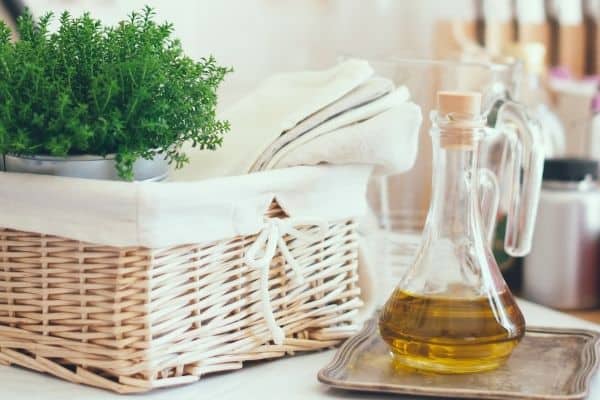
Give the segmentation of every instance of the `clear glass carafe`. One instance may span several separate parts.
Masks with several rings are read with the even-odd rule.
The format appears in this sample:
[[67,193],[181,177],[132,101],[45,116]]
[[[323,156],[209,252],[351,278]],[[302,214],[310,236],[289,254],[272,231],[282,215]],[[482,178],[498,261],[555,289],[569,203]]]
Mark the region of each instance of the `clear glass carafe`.
[[513,181],[505,244],[508,252],[521,256],[529,251],[539,188],[543,155],[523,159],[523,153],[532,154],[531,148],[525,152],[519,138],[508,130],[500,132],[486,127],[485,117],[481,115],[481,94],[474,92],[439,92],[438,97],[438,112],[432,112],[433,170],[433,193],[421,245],[414,262],[387,302],[380,316],[380,334],[390,346],[396,366],[442,373],[469,373],[494,369],[507,359],[524,334],[525,321],[499,270],[491,250],[488,238],[492,229],[499,197],[498,184],[490,170],[478,167],[479,143],[489,134],[506,134],[511,151],[507,161]]
[[[523,105],[513,100],[518,97],[521,73],[518,64],[481,63],[434,60],[395,58],[384,60],[370,60],[371,64],[379,75],[392,80],[397,86],[405,86],[409,89],[412,101],[420,106],[424,115],[429,115],[436,107],[436,95],[438,91],[475,91],[482,93],[482,112],[486,117],[486,126],[499,132],[509,130],[524,143],[540,142],[542,138],[538,123]],[[370,183],[369,200],[373,215],[372,224],[365,230],[374,258],[371,262],[378,267],[378,304],[382,306],[402,276],[407,272],[418,249],[431,199],[432,157],[430,138],[431,122],[425,118],[419,133],[419,151],[414,167],[405,173],[374,177]],[[479,144],[479,164],[495,176],[503,193],[499,205],[497,218],[491,220],[502,225],[494,231],[492,226],[489,237],[498,248],[504,250],[496,237],[503,233],[509,205],[507,196],[512,183],[506,158],[511,156],[509,145],[505,135],[488,134],[486,140]],[[534,158],[527,151],[528,146],[522,146],[522,158]]]

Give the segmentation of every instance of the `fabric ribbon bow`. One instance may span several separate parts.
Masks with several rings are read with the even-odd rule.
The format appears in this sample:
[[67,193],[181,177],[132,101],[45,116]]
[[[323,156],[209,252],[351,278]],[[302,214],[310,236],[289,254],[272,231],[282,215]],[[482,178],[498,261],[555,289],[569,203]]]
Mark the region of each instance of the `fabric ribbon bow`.
[[[292,282],[297,285],[304,283],[304,279],[300,265],[291,253],[284,238],[287,235],[309,244],[323,239],[329,228],[328,224],[322,220],[303,218],[289,218],[285,219],[275,218],[266,219],[265,225],[254,242],[247,250],[245,256],[245,261],[247,265],[260,271],[260,292],[263,315],[275,344],[282,345],[285,338],[284,330],[277,324],[274,316],[269,293],[269,272],[271,263],[278,249],[287,263],[291,268],[294,274]],[[318,234],[303,232],[294,228],[298,226],[318,226]],[[262,251],[262,255],[258,254]]]

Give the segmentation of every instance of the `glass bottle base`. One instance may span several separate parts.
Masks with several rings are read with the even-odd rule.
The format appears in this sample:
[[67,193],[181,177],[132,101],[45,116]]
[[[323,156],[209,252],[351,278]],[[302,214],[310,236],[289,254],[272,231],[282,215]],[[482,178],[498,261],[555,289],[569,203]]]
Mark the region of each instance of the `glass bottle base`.
[[470,345],[466,344],[456,345],[429,344],[408,342],[403,345],[396,343],[391,352],[395,369],[405,371],[407,370],[445,374],[463,374],[483,372],[493,370],[501,366],[508,358],[518,343],[518,339],[499,343],[477,344]]
[[382,338],[390,347],[395,359],[394,364],[423,371],[452,374],[470,373],[487,371],[498,367],[508,358],[525,333],[525,321],[509,291],[505,291],[489,297],[469,297],[431,296],[417,295],[397,289],[389,300],[380,316],[379,329]]

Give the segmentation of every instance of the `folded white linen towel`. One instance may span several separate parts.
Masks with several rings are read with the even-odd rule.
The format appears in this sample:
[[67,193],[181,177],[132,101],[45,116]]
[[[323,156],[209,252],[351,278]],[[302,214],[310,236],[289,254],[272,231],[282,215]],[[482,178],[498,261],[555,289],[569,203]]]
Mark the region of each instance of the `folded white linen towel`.
[[[245,173],[297,165],[314,165],[322,163],[339,164],[350,163],[376,165],[379,172],[402,172],[412,167],[416,154],[416,139],[422,118],[418,107],[410,102],[410,95],[405,86],[394,90],[392,81],[372,76],[373,71],[366,61],[349,60],[329,70],[282,74],[269,79],[254,92],[219,116],[230,121],[232,129],[225,136],[223,146],[214,152],[186,148],[191,164],[182,170],[172,172],[171,181],[196,180],[219,176],[241,175]],[[387,115],[375,119],[383,112]]]
[[172,171],[171,179],[176,181],[204,179],[214,177],[237,175],[247,173],[256,160],[281,133],[291,129],[316,111],[322,109],[338,100],[368,80],[373,74],[373,70],[366,61],[356,60],[348,60],[328,70],[291,73],[276,75],[266,80],[255,92],[241,100],[219,115],[219,118],[227,120],[231,123],[231,131],[225,134],[222,147],[214,151],[198,150],[188,145],[185,149],[191,163],[183,169]]
[[[417,154],[418,134],[422,119],[420,108],[409,101],[409,92],[404,86],[368,104],[348,111],[330,120],[281,147],[270,160],[265,163],[263,169],[270,169],[298,165],[314,165],[322,163],[337,164],[365,164],[377,166],[380,173],[399,173],[410,169],[414,163]],[[283,140],[284,135],[278,140]]]
[[388,94],[393,91],[394,85],[392,81],[381,78],[372,78],[338,100],[322,109],[317,111],[308,117],[293,128],[283,133],[264,151],[251,168],[251,171],[258,171],[267,169],[267,165],[275,155],[279,151],[290,143],[321,125],[351,110],[365,105]]
[[323,162],[340,165],[347,164],[375,164],[378,169],[374,173],[381,174],[406,171],[413,166],[416,158],[418,143],[418,137],[417,133],[421,124],[421,117],[420,108],[413,103],[408,102],[389,109],[365,121],[349,125],[318,135],[302,144],[292,144],[290,149],[284,148],[271,165],[272,168],[281,168],[300,165],[317,165]]

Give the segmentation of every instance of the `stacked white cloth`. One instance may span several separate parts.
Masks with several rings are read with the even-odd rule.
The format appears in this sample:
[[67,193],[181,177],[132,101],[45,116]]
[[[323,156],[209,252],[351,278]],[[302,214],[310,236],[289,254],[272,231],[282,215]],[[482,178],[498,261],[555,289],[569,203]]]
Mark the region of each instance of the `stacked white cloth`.
[[409,93],[405,87],[395,88],[391,81],[374,76],[373,70],[366,61],[348,60],[328,70],[283,74],[268,79],[256,90],[219,116],[231,122],[231,131],[225,135],[223,146],[214,152],[186,149],[191,161],[190,165],[182,170],[173,172],[172,180],[196,180],[219,176],[239,175],[256,171],[302,165],[333,164],[359,164],[376,165],[381,172],[402,172],[412,167],[417,153],[418,133],[422,119],[420,108],[409,100]]

